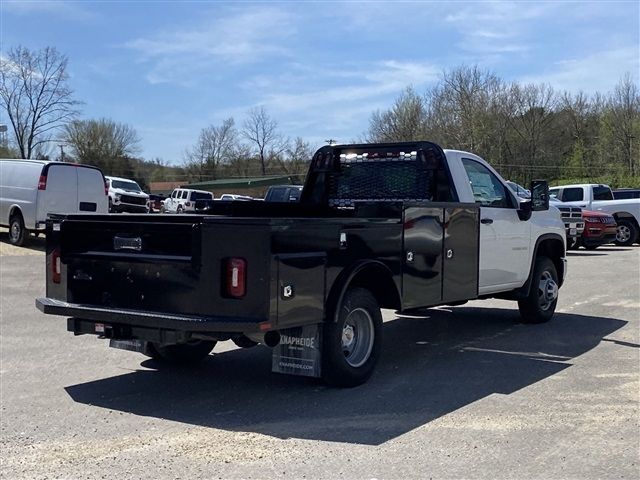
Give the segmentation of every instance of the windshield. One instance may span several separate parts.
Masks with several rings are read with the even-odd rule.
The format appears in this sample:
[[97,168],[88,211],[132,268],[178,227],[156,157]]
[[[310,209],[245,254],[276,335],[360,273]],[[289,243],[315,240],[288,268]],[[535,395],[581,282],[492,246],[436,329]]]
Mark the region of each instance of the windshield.
[[114,180],[112,180],[111,183],[112,188],[122,189],[124,190],[137,192],[141,192],[141,190],[138,184],[132,181]]

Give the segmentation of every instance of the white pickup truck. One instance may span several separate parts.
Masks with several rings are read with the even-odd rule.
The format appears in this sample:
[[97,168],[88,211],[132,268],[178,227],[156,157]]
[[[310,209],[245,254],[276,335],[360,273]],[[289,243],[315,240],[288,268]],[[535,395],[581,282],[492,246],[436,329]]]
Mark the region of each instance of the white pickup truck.
[[550,188],[550,196],[568,204],[595,211],[600,211],[613,215],[618,225],[616,240],[616,244],[626,246],[640,241],[640,199],[615,200],[611,188],[602,184],[575,184],[554,187]]

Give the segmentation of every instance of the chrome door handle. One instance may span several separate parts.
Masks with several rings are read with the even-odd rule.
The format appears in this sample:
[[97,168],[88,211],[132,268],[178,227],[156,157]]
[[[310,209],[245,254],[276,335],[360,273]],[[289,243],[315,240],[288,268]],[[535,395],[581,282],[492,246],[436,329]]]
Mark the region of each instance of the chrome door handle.
[[493,223],[493,219],[489,218],[483,218],[482,220],[481,218],[481,223],[484,224],[491,224]]

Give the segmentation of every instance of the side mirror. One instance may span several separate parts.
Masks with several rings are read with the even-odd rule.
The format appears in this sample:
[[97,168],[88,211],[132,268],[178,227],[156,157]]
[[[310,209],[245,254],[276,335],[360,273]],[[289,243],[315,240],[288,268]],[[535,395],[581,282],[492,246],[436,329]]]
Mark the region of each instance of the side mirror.
[[540,211],[549,210],[549,187],[547,181],[539,180],[535,180],[531,182],[530,190],[531,192],[531,211]]

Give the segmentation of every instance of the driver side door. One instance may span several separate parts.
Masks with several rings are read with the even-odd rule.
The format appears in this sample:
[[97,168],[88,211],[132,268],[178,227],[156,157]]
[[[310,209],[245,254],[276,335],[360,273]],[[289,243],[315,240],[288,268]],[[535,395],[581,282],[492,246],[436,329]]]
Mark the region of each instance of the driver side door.
[[506,186],[493,172],[480,162],[472,159],[462,158],[462,163],[470,184],[475,202],[480,205],[480,252],[479,294],[491,293],[521,286],[529,275],[530,222],[520,220],[517,212],[519,204],[509,192]]

